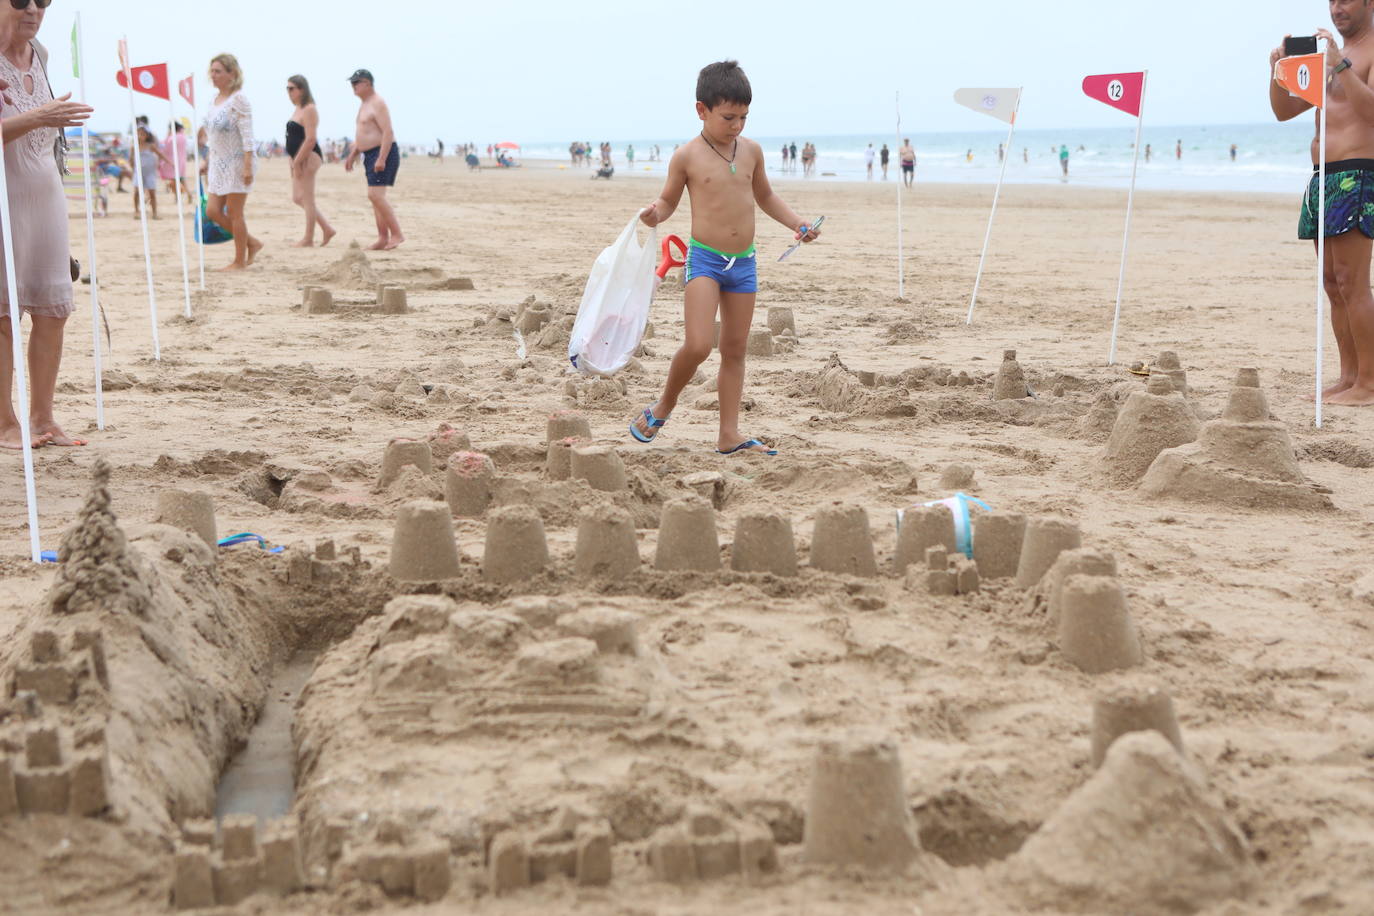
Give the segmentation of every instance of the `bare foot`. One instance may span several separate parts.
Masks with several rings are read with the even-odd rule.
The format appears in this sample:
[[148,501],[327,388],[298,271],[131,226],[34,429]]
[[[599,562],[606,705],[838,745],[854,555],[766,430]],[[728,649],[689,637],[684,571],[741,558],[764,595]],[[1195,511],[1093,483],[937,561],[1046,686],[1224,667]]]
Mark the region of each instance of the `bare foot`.
[[[21,451],[23,447],[22,438],[19,425],[0,429],[0,449]],[[49,433],[41,435],[32,435],[31,440],[32,448],[38,448],[47,445],[52,437]]]
[[247,264],[252,264],[257,254],[263,247],[263,243],[260,241],[253,240],[248,242],[247,251]]
[[[1329,402],[1333,396],[1345,391],[1353,386],[1355,382],[1341,379],[1334,384],[1325,388],[1322,393],[1322,399],[1324,403]],[[1311,403],[1315,400],[1315,396],[1311,394],[1307,394],[1304,399]]]
[[67,447],[84,446],[88,444],[86,440],[76,439],[68,436],[56,422],[51,423],[39,424],[34,425],[32,434],[35,442],[41,439],[48,445]]
[[405,240],[404,236],[393,236],[389,242],[384,246],[384,250],[392,250],[403,244]]
[[384,238],[379,238],[377,242],[367,247],[367,250],[383,250],[387,248],[388,243],[388,239]]
[[323,236],[321,244],[321,248],[327,246],[332,239],[338,233],[332,228],[323,231]]
[[303,239],[290,246],[294,248],[305,248],[314,247],[314,243],[312,239]]
[[234,262],[218,269],[219,272],[237,271],[246,269],[247,264],[241,264],[237,262]]
[[1369,406],[1374,405],[1374,389],[1357,384],[1345,390],[1326,399],[1327,403],[1337,406]]

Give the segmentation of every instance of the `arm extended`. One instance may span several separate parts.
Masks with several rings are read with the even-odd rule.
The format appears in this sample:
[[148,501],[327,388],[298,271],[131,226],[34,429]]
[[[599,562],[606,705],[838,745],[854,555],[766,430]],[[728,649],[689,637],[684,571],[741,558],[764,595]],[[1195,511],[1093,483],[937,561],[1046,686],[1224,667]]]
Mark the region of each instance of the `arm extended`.
[[89,106],[75,102],[70,102],[70,93],[30,111],[4,118],[2,131],[4,144],[8,144],[34,130],[51,127],[61,129],[80,126],[94,110]]
[[[807,224],[795,212],[772,188],[765,171],[761,149],[754,144],[758,161],[753,180],[753,189],[756,202],[760,209],[768,216],[792,230],[798,238],[802,238],[802,227]],[[809,242],[818,236],[819,232],[808,227],[803,240]]]

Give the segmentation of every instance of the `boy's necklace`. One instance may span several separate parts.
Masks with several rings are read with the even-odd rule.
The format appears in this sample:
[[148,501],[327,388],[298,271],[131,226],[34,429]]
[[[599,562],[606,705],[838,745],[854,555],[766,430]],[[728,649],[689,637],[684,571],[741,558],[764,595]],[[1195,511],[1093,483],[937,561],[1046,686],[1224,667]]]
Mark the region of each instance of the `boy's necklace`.
[[728,159],[716,148],[706,136],[703,129],[701,133],[701,137],[713,151],[721,158],[729,164],[731,174],[736,174],[736,167],[734,161],[737,153],[738,143],[737,138],[733,144],[731,157]]

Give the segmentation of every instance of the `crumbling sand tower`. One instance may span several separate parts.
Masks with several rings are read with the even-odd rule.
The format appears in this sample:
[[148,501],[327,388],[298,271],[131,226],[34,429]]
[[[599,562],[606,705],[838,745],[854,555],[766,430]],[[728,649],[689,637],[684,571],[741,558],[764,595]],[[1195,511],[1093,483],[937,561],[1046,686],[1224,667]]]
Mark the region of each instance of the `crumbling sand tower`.
[[302,288],[302,300],[301,304],[302,308],[308,310],[311,300],[312,295],[314,291],[321,288],[317,285],[304,285]]
[[921,849],[905,794],[901,763],[894,740],[849,739],[821,744],[814,760],[804,830],[803,860],[809,864],[855,866],[878,870],[903,870],[919,857]]
[[648,853],[649,866],[656,880],[677,884],[685,884],[695,880],[712,880],[740,874],[751,881],[779,869],[773,836],[768,828],[758,823],[733,821],[704,806],[693,805],[688,807],[681,823],[660,828],[650,839]]
[[731,568],[738,572],[764,572],[785,577],[797,576],[798,570],[796,543],[790,520],[778,512],[764,512],[746,513],[737,519],[731,553]]
[[414,466],[421,474],[428,475],[433,472],[432,454],[428,443],[408,438],[398,437],[389,442],[384,453],[381,469],[376,486],[376,491],[381,491],[394,482],[406,466]]
[[572,449],[589,444],[586,440],[574,437],[561,439],[549,441],[547,446],[545,468],[546,475],[550,480],[559,481],[571,479]]
[[893,561],[893,573],[899,576],[911,565],[925,562],[929,548],[939,546],[947,553],[957,551],[957,545],[953,513],[946,505],[912,507],[904,511],[901,519]]
[[660,570],[689,570],[712,572],[719,570],[721,563],[714,511],[709,503],[699,496],[694,495],[668,501],[662,511],[655,561],[655,567]]
[[447,423],[441,423],[436,430],[428,435],[427,440],[431,450],[432,460],[446,463],[453,453],[460,451],[470,451],[472,447],[469,436]]
[[551,565],[543,523],[538,511],[528,505],[513,505],[494,510],[488,519],[482,570],[485,580],[499,584],[509,584],[535,577]]
[[1166,375],[1151,375],[1146,391],[1131,394],[1119,412],[1103,456],[1103,462],[1109,477],[1120,485],[1135,484],[1144,474],[1161,451],[1196,441],[1201,427],[1192,411]]
[[815,518],[810,553],[810,564],[813,568],[840,574],[873,577],[877,575],[876,558],[866,510],[858,506],[833,503],[818,510]]
[[156,507],[156,521],[195,533],[214,551],[218,542],[214,502],[210,494],[204,492],[174,489],[159,491]]
[[460,574],[459,554],[449,508],[445,503],[418,500],[403,504],[399,509],[393,537],[389,567],[390,575],[401,582],[434,582],[455,577]]
[[495,466],[487,455],[475,452],[459,451],[449,456],[445,482],[445,498],[453,517],[479,517],[485,513],[490,504],[496,475]]
[[793,308],[773,306],[768,308],[767,315],[767,322],[768,330],[774,335],[781,335],[786,331],[796,336],[796,326]]
[[628,489],[628,481],[624,465],[617,451],[611,446],[588,445],[574,448],[571,455],[570,472],[572,478],[584,480],[594,489],[609,492]]
[[752,328],[749,333],[746,346],[747,354],[753,356],[772,356],[774,352],[773,337],[771,331],[765,328]]
[[1151,916],[1211,909],[1223,900],[1245,895],[1258,877],[1245,840],[1226,815],[1224,805],[1207,790],[1201,778],[1160,733],[1144,731],[1122,736],[1109,748],[1103,766],[1066,800],[1008,861],[1001,877],[1020,905],[1036,910],[1062,911],[1071,899],[1073,911],[1145,914]]
[[1003,360],[997,372],[994,384],[993,395],[994,399],[1022,399],[1028,397],[1029,391],[1024,372],[1017,361],[1015,350],[1010,349],[1003,352]]
[[94,610],[107,614],[129,613],[139,617],[146,616],[152,599],[150,586],[140,572],[141,568],[112,510],[109,491],[110,465],[103,457],[98,457],[94,463],[92,488],[75,521],[64,535],[59,552],[59,565],[54,583],[46,599],[54,614],[71,614]]
[[1167,376],[1176,392],[1186,397],[1188,393],[1186,374],[1176,353],[1170,350],[1166,350],[1161,352],[1151,369],[1151,375],[1158,373]]
[[1028,588],[1035,586],[1063,550],[1075,549],[1081,546],[1081,534],[1078,524],[1067,519],[1056,517],[1038,517],[1028,520],[1022,546],[1015,581],[1016,586]]
[[939,480],[941,490],[951,493],[955,492],[972,490],[975,479],[975,470],[971,465],[964,463],[951,463],[942,470]]
[[599,577],[621,579],[635,575],[640,564],[634,521],[628,510],[610,503],[598,503],[582,511],[578,526],[575,550],[575,574],[579,577]]
[[1057,631],[1062,609],[1064,584],[1070,576],[1077,575],[1117,577],[1118,573],[1116,558],[1112,553],[1094,548],[1077,548],[1061,552],[1050,569],[1041,580],[1041,591],[1046,602],[1047,620],[1051,629]]
[[1020,559],[1027,523],[1024,514],[1009,512],[991,512],[978,515],[973,522],[973,558],[983,579],[1005,578],[1016,575]]
[[1100,767],[1112,743],[1127,733],[1152,730],[1164,736],[1179,753],[1183,753],[1183,743],[1170,694],[1164,687],[1154,684],[1126,683],[1115,685],[1099,693],[1094,702],[1091,736],[1091,759],[1094,768]]
[[392,393],[399,397],[421,398],[425,398],[428,394],[418,379],[412,375],[407,375],[397,384]]
[[1065,658],[1086,673],[1093,674],[1140,665],[1144,659],[1137,632],[1127,608],[1124,591],[1117,579],[1106,576],[1070,575],[1063,582],[1057,642]]
[[1254,508],[1312,510],[1333,508],[1329,497],[1306,480],[1299,469],[1288,432],[1282,423],[1271,419],[1267,400],[1258,385],[1258,370],[1241,369],[1222,417],[1204,424],[1197,442],[1162,451],[1141,480],[1140,491],[1150,497],[1166,497]]
[[585,415],[574,411],[559,411],[549,415],[546,426],[546,443],[569,438],[591,439],[591,432],[589,422]]

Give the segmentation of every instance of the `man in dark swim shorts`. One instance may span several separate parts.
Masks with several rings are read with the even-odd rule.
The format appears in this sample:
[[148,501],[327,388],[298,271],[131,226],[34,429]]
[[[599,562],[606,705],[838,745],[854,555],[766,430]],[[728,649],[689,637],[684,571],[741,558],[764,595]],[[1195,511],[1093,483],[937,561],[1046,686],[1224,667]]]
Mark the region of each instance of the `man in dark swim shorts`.
[[373,74],[367,69],[358,69],[348,79],[361,103],[357,118],[355,143],[345,163],[345,171],[352,171],[360,152],[364,160],[369,200],[373,208],[379,237],[369,250],[392,250],[405,241],[394,210],[387,197],[387,189],[394,185],[400,162],[399,148],[396,143],[388,107],[382,97],[375,92]]
[[[1370,86],[1374,49],[1366,40],[1374,30],[1374,0],[1328,0],[1330,15],[1340,38],[1325,30],[1316,30],[1317,39],[1326,41],[1327,127],[1323,280],[1340,357],[1340,375],[1335,384],[1325,387],[1320,397],[1327,404],[1347,406],[1374,405],[1374,298],[1370,278],[1371,252],[1374,248],[1374,119],[1364,113],[1374,110],[1374,87]],[[1272,78],[1269,89],[1271,108],[1279,121],[1290,120],[1314,108],[1311,103],[1291,95]],[[1318,227],[1318,175],[1312,175],[1299,216],[1299,238],[1316,240]],[[1282,45],[1270,53],[1270,71],[1285,54]],[[1314,136],[1311,149],[1314,166],[1319,160],[1319,143]],[[1313,73],[1313,81],[1323,77]]]
[[383,171],[376,170],[376,163],[381,150],[380,146],[363,151],[364,166],[367,183],[370,187],[394,187],[396,177],[400,162],[399,147],[393,143],[388,156],[385,161]]

